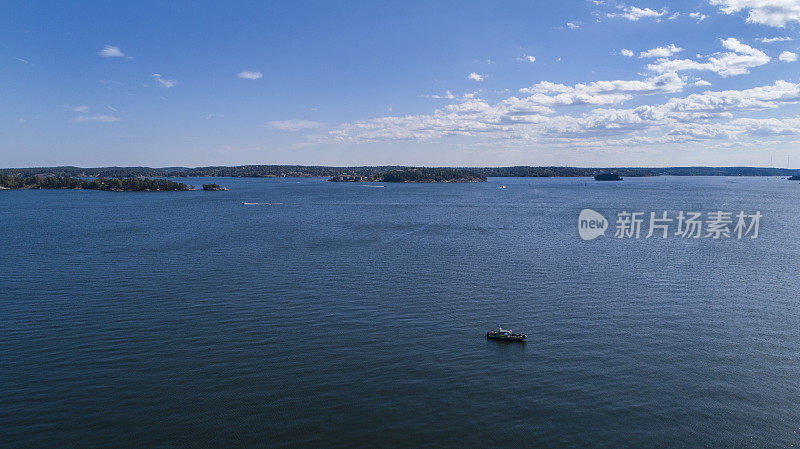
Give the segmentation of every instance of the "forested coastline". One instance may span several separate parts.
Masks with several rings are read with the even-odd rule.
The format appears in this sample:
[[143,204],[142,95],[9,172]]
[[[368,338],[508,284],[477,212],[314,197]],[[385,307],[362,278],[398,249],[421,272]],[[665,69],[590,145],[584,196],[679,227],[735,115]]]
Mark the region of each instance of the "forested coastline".
[[313,166],[291,165],[244,165],[240,166],[214,166],[190,168],[182,167],[165,167],[161,168],[139,167],[106,167],[84,168],[71,166],[16,168],[8,168],[0,169],[0,174],[13,176],[28,177],[36,175],[43,176],[81,178],[125,178],[146,177],[153,178],[176,177],[329,177],[345,174],[367,177],[374,177],[386,173],[400,170],[427,169],[431,170],[448,169],[467,170],[483,177],[593,177],[598,174],[612,172],[624,177],[666,176],[785,176],[800,175],[800,170],[796,169],[761,167],[663,167],[659,168],[639,167],[580,167],[546,166],[472,167],[425,167],[403,166]]
[[187,191],[192,189],[186,184],[163,179],[135,178],[113,178],[81,179],[72,177],[56,176],[22,176],[0,175],[0,188],[5,189],[78,189],[112,191]]

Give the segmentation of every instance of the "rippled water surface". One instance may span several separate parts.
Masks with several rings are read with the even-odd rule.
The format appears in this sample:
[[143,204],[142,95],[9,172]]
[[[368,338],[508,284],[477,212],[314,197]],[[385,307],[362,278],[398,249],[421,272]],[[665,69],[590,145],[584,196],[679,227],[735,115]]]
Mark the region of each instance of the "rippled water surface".
[[[382,188],[312,179],[224,179],[213,180],[231,189],[225,192],[0,191],[0,447],[360,447],[788,447],[800,445],[800,263],[800,185],[776,178],[650,178],[604,184],[584,179],[493,179],[481,184],[387,184]],[[613,239],[612,233],[586,243],[577,236],[577,214],[586,206],[613,218],[618,211],[760,211],[764,214],[758,239]],[[500,325],[528,333],[526,345],[486,341],[485,331]]]

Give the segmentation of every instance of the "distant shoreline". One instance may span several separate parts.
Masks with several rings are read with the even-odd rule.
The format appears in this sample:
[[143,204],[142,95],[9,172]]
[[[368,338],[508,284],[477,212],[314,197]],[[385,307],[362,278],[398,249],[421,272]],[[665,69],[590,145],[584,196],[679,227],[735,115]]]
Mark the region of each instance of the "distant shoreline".
[[194,190],[195,187],[165,179],[152,179],[135,177],[127,178],[99,178],[90,180],[73,177],[51,176],[17,176],[0,174],[0,187],[4,190],[35,190],[39,189],[56,190],[95,190],[117,192],[185,191]]
[[326,180],[330,182],[379,182],[402,183],[453,183],[486,182],[487,178],[473,171],[465,169],[447,168],[418,168],[414,168],[396,169],[368,176],[346,173],[338,174]]
[[290,165],[242,165],[240,166],[176,167],[153,168],[149,167],[100,167],[86,168],[70,166],[15,168],[0,169],[0,175],[20,176],[24,177],[37,176],[49,176],[79,178],[137,178],[141,177],[176,178],[205,177],[252,177],[256,178],[291,177],[333,177],[346,174],[371,178],[389,172],[416,170],[457,170],[468,171],[482,177],[592,177],[604,173],[614,173],[622,177],[681,176],[789,176],[800,175],[800,169],[756,167],[663,167],[659,168],[643,167],[587,167],[549,166],[471,167],[425,167],[403,166],[316,166]]

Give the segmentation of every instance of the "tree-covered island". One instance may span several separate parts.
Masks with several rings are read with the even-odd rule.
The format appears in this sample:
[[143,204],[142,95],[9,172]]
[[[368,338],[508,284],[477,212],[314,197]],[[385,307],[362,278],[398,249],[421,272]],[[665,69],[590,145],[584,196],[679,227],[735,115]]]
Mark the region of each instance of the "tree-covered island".
[[594,176],[595,181],[622,181],[623,179],[618,174],[614,173],[599,173]]
[[20,176],[0,175],[0,189],[78,189],[112,191],[120,192],[125,191],[187,191],[193,189],[185,184],[163,179],[135,178],[100,178],[89,180],[70,177],[52,176]]
[[470,170],[453,168],[445,168],[410,167],[391,170],[371,176],[364,176],[352,174],[339,174],[327,180],[333,182],[386,182],[409,183],[451,183],[482,182],[486,182],[486,177]]
[[203,184],[202,186],[202,190],[205,191],[224,191],[228,190],[228,189],[219,185],[215,183],[212,183],[208,184]]

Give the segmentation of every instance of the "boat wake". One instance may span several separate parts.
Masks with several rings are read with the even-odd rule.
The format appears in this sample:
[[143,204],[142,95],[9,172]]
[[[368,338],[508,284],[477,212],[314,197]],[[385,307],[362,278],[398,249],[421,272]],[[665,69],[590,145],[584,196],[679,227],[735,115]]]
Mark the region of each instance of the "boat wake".
[[249,206],[261,206],[278,205],[282,205],[285,203],[269,203],[251,202],[242,202],[242,205]]

